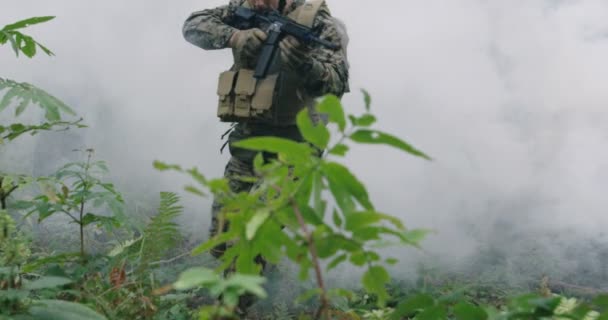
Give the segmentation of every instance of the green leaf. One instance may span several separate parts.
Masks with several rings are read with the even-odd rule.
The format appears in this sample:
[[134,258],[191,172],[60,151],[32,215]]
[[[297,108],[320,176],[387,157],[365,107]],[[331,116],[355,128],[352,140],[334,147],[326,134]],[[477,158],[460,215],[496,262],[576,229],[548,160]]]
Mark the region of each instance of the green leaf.
[[304,303],[310,300],[314,297],[316,296],[320,296],[322,294],[322,290],[319,288],[315,288],[308,290],[303,293],[297,297],[296,302],[299,303]]
[[16,40],[11,34],[12,33],[7,33],[8,38],[11,43],[11,45],[17,57],[19,56],[19,47]]
[[199,196],[204,197],[207,195],[202,191],[196,187],[189,185],[184,188],[185,190],[186,191]]
[[349,151],[349,147],[347,145],[343,144],[338,144],[329,151],[329,153],[334,155],[341,156],[345,156],[348,151]]
[[24,95],[21,102],[16,109],[15,114],[16,118],[17,117],[22,114],[31,101],[31,97],[28,95],[26,96]]
[[371,114],[365,114],[360,117],[356,119],[356,125],[359,126],[364,127],[368,127],[375,123],[377,121],[375,116]]
[[11,104],[12,100],[14,97],[19,95],[23,90],[24,89],[19,86],[14,86],[16,87],[12,87],[8,92],[7,91],[3,98],[0,102],[0,112],[1,112],[7,107]]
[[304,139],[317,147],[322,150],[326,148],[330,138],[330,134],[326,127],[322,123],[314,124],[311,119],[308,110],[306,108],[298,113],[296,121],[299,129]]
[[1,30],[6,31],[14,30],[27,27],[31,25],[42,23],[51,20],[55,18],[54,16],[44,16],[40,17],[34,17],[26,19],[7,25]]
[[426,309],[416,316],[416,320],[444,320],[448,319],[447,317],[447,313],[444,306],[434,306],[427,309]]
[[85,319],[90,320],[105,320],[106,318],[84,305],[67,301],[57,300],[39,300],[29,309],[29,313],[36,319],[55,320],[81,320]]
[[364,96],[364,100],[366,111],[368,112],[370,111],[371,101],[371,96],[367,90],[363,89],[361,89],[361,93],[362,92]]
[[24,36],[23,38],[25,45],[19,48],[21,49],[21,50],[27,57],[32,58],[36,53],[36,43],[32,38],[28,36]]
[[200,267],[195,267],[187,270],[181,273],[177,281],[173,284],[173,288],[180,291],[192,289],[200,286],[204,286],[216,283],[220,281],[220,277],[212,270],[206,268]]
[[72,283],[73,281],[69,279],[61,277],[47,276],[40,277],[41,278],[25,284],[23,289],[32,290],[37,290],[42,289],[53,288],[66,285]]
[[456,320],[484,320],[488,319],[488,315],[483,309],[469,303],[465,302],[460,302],[453,309]]
[[45,105],[45,118],[50,121],[57,121],[61,119],[60,113],[58,108],[54,105]]
[[400,237],[401,241],[407,244],[412,245],[416,247],[420,247],[419,243],[430,233],[433,231],[421,229],[414,229],[412,230],[405,231],[400,234]]
[[360,251],[352,254],[350,258],[351,263],[357,266],[361,266],[365,265],[367,261],[365,253],[366,252]]
[[256,137],[242,140],[234,143],[234,146],[241,148],[257,151],[264,151],[272,153],[281,154],[293,160],[300,161],[307,161],[313,154],[312,148],[305,144],[296,142],[288,139],[273,137]]
[[322,163],[322,169],[330,183],[348,192],[352,196],[367,210],[373,210],[373,205],[369,199],[369,197],[364,185],[349,171],[349,169],[342,165],[334,162]]
[[169,170],[182,171],[182,169],[179,165],[175,165],[167,164],[163,162],[159,161],[154,161],[153,164],[154,168],[160,171],[165,171]]
[[265,223],[270,216],[270,211],[266,209],[262,209],[255,213],[253,217],[251,218],[247,224],[246,229],[246,236],[247,240],[252,240],[255,236],[260,227]]
[[362,283],[365,289],[369,292],[377,295],[379,304],[383,307],[389,296],[385,286],[390,280],[390,276],[384,267],[380,266],[371,266],[365,273],[362,279]]
[[241,289],[245,291],[253,294],[262,299],[266,298],[267,294],[262,286],[266,281],[266,279],[262,277],[253,275],[245,275],[237,273],[230,277],[226,282],[226,286],[230,286]]
[[36,43],[40,49],[41,48],[43,51],[43,52],[49,56],[51,56],[55,54],[49,49],[43,45],[37,42]]
[[334,209],[333,212],[333,216],[332,214],[333,221],[336,227],[340,228],[342,226],[342,222],[343,222],[338,211]]
[[360,129],[354,133],[350,136],[351,140],[361,143],[372,144],[382,144],[394,147],[410,154],[416,156],[429,160],[433,160],[430,157],[423,153],[404,141],[394,136],[376,130],[364,129]]
[[319,112],[327,114],[329,119],[329,122],[337,124],[340,132],[344,132],[346,125],[346,121],[344,111],[340,100],[337,96],[333,95],[326,95],[321,102],[317,105],[317,109]]
[[106,226],[107,227],[116,227],[120,226],[120,223],[117,219],[113,217],[103,216],[96,215],[91,213],[87,213],[83,218],[81,223],[85,226],[95,223]]
[[328,290],[328,296],[333,297],[340,297],[345,298],[349,300],[354,299],[352,298],[356,295],[353,292],[345,289],[339,288],[336,288]]
[[314,210],[309,206],[307,205],[299,205],[300,213],[301,213],[303,217],[306,222],[312,225],[318,226],[324,224],[323,217],[321,216]]
[[608,312],[608,295],[606,294],[601,294],[603,295],[599,295],[593,299],[592,304],[597,307],[598,307],[600,311],[604,312]]
[[237,236],[233,231],[229,231],[220,234],[204,242],[197,247],[192,250],[192,255],[199,255],[210,250],[211,249],[232,239]]
[[342,254],[333,259],[328,265],[326,269],[328,271],[329,271],[335,268],[340,264],[346,261],[348,257],[348,255],[346,254]]
[[373,211],[364,211],[362,212],[356,212],[346,215],[346,219],[345,230],[353,231],[367,227],[381,221],[385,220],[389,221],[401,230],[405,228],[401,221],[397,218],[392,216],[380,213]]

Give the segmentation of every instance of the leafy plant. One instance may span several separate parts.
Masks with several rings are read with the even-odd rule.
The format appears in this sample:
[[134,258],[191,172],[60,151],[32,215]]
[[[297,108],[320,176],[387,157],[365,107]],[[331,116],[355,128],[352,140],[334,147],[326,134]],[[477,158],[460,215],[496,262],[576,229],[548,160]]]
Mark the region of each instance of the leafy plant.
[[[376,118],[369,112],[371,99],[364,91],[367,112],[360,116],[349,115],[350,125],[337,96],[327,96],[317,105],[318,111],[329,115],[329,122],[336,127],[338,136],[335,143],[331,144],[331,134],[327,127],[312,122],[307,110],[300,112],[297,118],[297,126],[308,143],[298,143],[290,140],[273,137],[261,137],[244,140],[237,143],[237,147],[276,155],[276,159],[267,162],[261,154],[256,157],[254,165],[256,177],[239,177],[245,181],[256,182],[255,188],[249,193],[232,194],[224,179],[208,180],[196,169],[183,170],[180,166],[155,162],[155,167],[160,170],[173,170],[189,174],[200,186],[187,186],[186,190],[198,195],[205,194],[201,187],[209,189],[223,205],[220,224],[226,226],[227,231],[207,241],[193,251],[197,255],[221,244],[231,243],[221,259],[222,263],[218,270],[233,268],[238,272],[246,274],[258,274],[262,268],[255,259],[259,254],[271,263],[278,263],[284,255],[299,265],[301,279],[306,279],[313,269],[318,288],[309,293],[320,295],[320,305],[316,318],[327,314],[330,294],[345,294],[344,290],[327,290],[323,276],[321,260],[329,260],[327,271],[347,262],[367,269],[361,280],[365,289],[377,296],[379,305],[384,305],[388,297],[385,286],[391,279],[384,265],[396,263],[396,258],[382,259],[377,250],[391,244],[384,238],[394,238],[394,243],[417,246],[428,231],[407,229],[399,219],[376,210],[363,183],[346,167],[331,158],[345,157],[350,147],[347,143],[381,144],[393,147],[415,156],[430,160],[427,155],[397,137],[371,128]],[[332,195],[335,207],[328,207],[329,200],[323,197],[328,193]],[[323,156],[315,156],[319,150],[329,150]],[[327,213],[331,213],[331,219],[326,219]]]
[[0,210],[0,320],[6,316],[15,317],[19,319],[81,319],[85,318],[95,320],[105,318],[85,306],[71,302],[52,299],[40,299],[41,292],[46,292],[46,296],[51,297],[59,292],[58,288],[73,283],[69,279],[61,277],[45,276],[37,276],[33,279],[24,277],[19,267],[30,257],[30,250],[28,244],[15,227],[14,221],[5,210]]
[[[122,222],[115,216],[123,216],[123,198],[115,189],[113,184],[101,181],[101,176],[109,170],[103,161],[92,162],[93,149],[87,149],[87,160],[83,162],[68,163],[58,170],[53,177],[38,179],[43,193],[32,201],[33,208],[28,214],[38,213],[38,221],[42,221],[57,213],[63,214],[79,227],[80,251],[81,258],[85,261],[86,256],[84,228],[93,224],[110,230],[119,226]],[[112,212],[112,216],[104,215],[90,212],[91,208],[107,208]]]
[[[158,289],[158,283],[155,279],[155,269],[165,261],[159,260],[166,256],[181,238],[175,219],[181,214],[182,208],[178,203],[180,198],[174,193],[162,192],[160,206],[157,213],[143,229],[141,236],[124,242],[114,247],[107,255],[107,260],[103,262],[104,267],[93,275],[84,279],[83,290],[83,299],[90,301],[94,301],[98,309],[111,319],[152,319],[161,315],[176,315],[180,316],[187,314],[184,301],[189,297],[174,295],[172,299],[164,299],[153,294],[154,290]],[[160,310],[160,305],[171,306],[170,310]],[[181,307],[173,307],[175,303],[182,303]]]
[[190,269],[182,273],[177,281],[171,285],[156,292],[162,294],[173,289],[180,291],[190,290],[197,288],[206,288],[212,296],[221,296],[224,298],[214,305],[205,306],[199,312],[199,319],[203,320],[220,319],[239,319],[236,310],[240,296],[249,293],[264,299],[267,295],[262,285],[265,281],[263,277],[252,275],[246,275],[237,273],[231,275],[225,279],[212,270],[205,268],[200,267]]
[[49,21],[55,18],[54,16],[45,16],[43,17],[36,17],[25,19],[3,27],[0,31],[0,45],[10,42],[15,53],[18,57],[20,52],[21,52],[31,59],[37,52],[36,47],[40,48],[45,53],[50,56],[54,54],[50,50],[29,36],[18,30],[20,30],[29,26]]

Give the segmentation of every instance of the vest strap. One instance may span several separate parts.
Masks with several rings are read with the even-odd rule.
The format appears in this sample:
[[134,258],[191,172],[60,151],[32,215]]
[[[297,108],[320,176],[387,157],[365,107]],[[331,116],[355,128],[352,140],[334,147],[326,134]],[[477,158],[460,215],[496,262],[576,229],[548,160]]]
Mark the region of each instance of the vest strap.
[[297,22],[308,27],[312,27],[314,23],[315,18],[321,6],[324,4],[325,0],[310,0],[296,9],[297,13],[294,12],[296,22]]

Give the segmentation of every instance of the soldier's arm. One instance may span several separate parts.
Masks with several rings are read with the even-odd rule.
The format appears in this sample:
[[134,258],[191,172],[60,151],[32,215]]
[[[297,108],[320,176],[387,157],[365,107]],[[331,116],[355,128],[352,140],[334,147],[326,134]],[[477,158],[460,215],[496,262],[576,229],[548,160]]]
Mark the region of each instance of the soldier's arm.
[[[327,94],[333,94],[340,97],[345,93],[350,91],[348,82],[349,80],[348,63],[346,59],[346,55],[345,48],[334,50],[319,46],[315,46],[310,53],[312,56],[312,64],[307,66],[310,70],[306,85],[310,94],[314,96],[321,96]],[[317,30],[321,30],[319,37],[335,44],[341,45],[341,36],[331,16],[329,9],[326,4],[323,4],[318,13],[313,24],[313,28]]]
[[207,50],[222,49],[228,47],[228,43],[232,35],[237,29],[227,25],[223,21],[230,13],[231,9],[242,4],[246,0],[231,0],[228,5],[221,6],[192,13],[189,18],[185,21],[183,28],[183,34],[185,39],[194,45]]

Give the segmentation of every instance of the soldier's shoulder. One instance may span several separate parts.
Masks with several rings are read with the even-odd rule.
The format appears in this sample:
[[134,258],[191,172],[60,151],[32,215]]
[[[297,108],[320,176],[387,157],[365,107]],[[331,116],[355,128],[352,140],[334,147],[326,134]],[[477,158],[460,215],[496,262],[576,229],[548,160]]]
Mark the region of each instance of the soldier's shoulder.
[[335,20],[332,16],[331,12],[328,5],[326,1],[323,1],[322,5],[319,8],[316,15],[313,26],[318,27],[334,27],[334,24]]
[[230,0],[229,5],[230,6],[242,6],[245,2],[247,0]]

